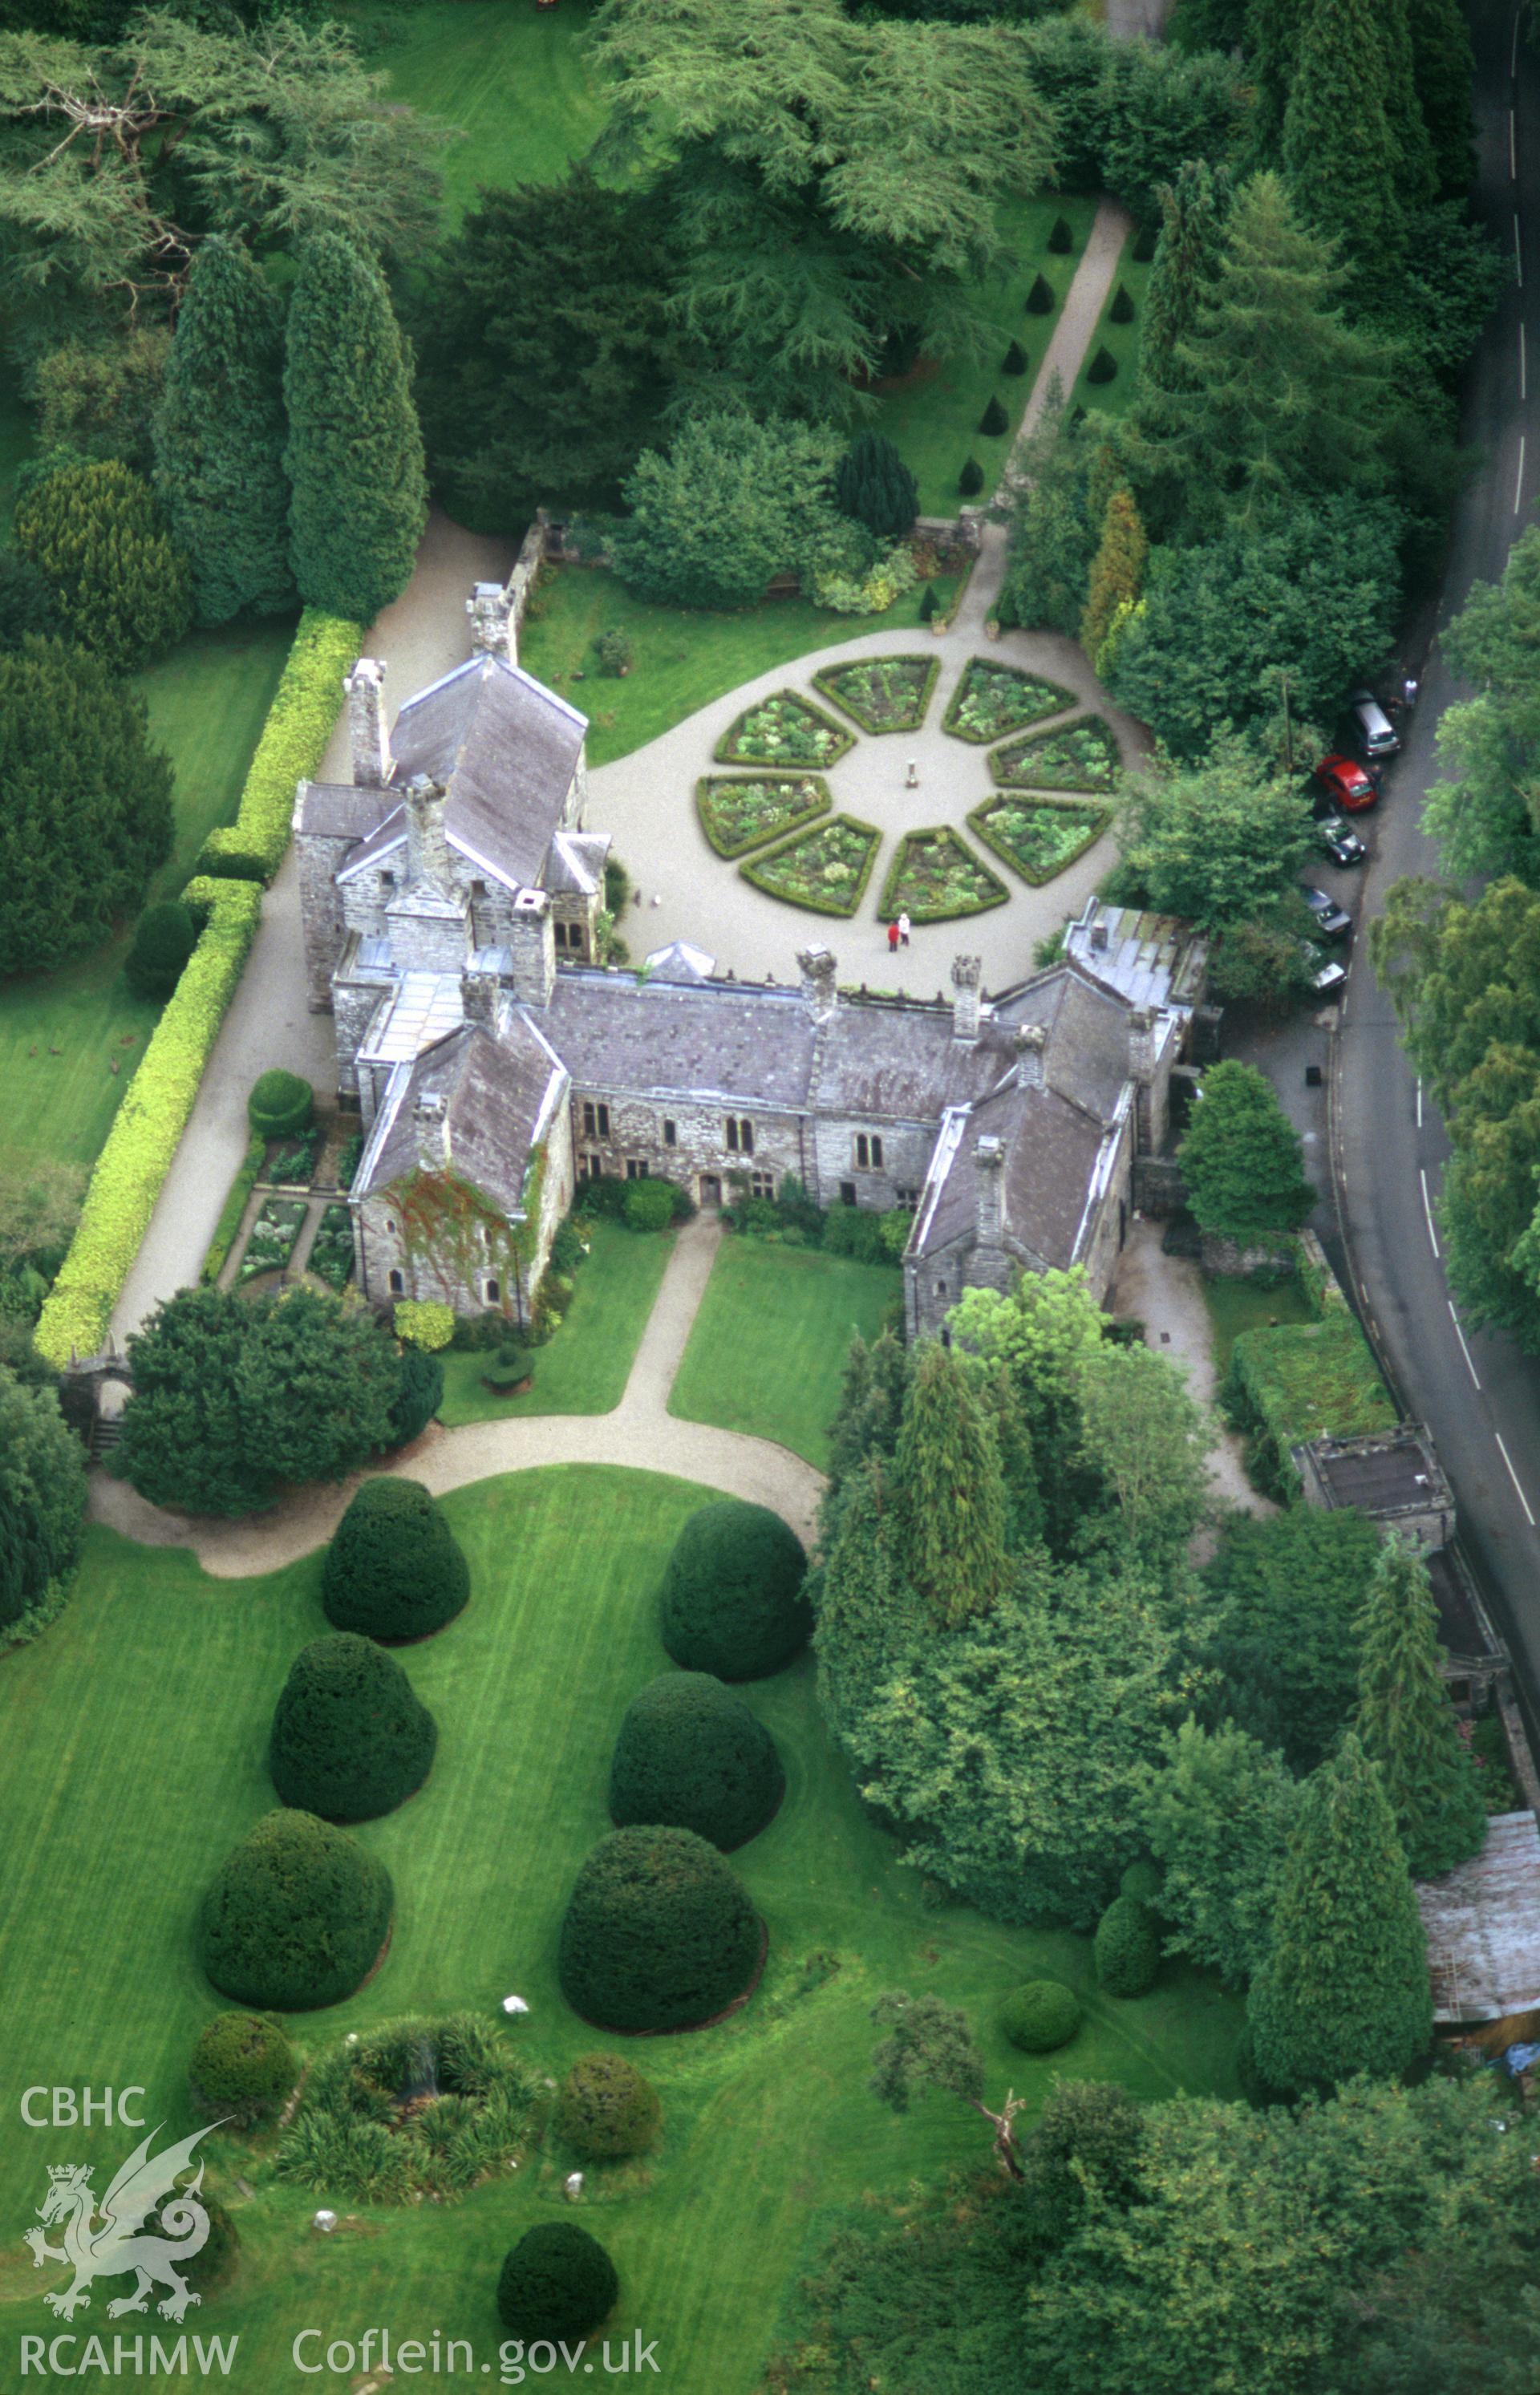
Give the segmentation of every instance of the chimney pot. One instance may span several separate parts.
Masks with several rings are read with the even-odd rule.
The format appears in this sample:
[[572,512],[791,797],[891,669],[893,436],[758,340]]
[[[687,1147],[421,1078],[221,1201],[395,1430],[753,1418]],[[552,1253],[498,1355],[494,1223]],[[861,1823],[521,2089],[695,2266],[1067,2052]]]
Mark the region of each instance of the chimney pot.
[[353,785],[367,787],[383,787],[389,782],[393,766],[386,731],[383,695],[384,665],[376,659],[360,657],[342,682],[349,705],[350,744]]
[[1042,1088],[1044,1079],[1043,1064],[1047,1035],[1043,1025],[1033,1024],[1021,1024],[1016,1026],[1014,1039],[1017,1060],[1017,1081],[1022,1088]]
[[958,956],[950,968],[953,989],[953,1036],[955,1039],[971,1044],[976,1042],[979,1034],[980,1006],[981,959],[977,957]]
[[498,986],[497,973],[473,967],[465,970],[461,977],[462,1011],[467,1022],[491,1031],[495,1028]]
[[985,1134],[977,1139],[975,1149],[977,1241],[980,1247],[993,1249],[1002,1245],[1003,1230],[1003,1184],[1004,1147],[998,1137]]
[[453,892],[453,878],[445,829],[445,789],[425,774],[416,776],[407,787],[405,801],[407,831],[408,874],[410,882],[429,885],[446,897]]
[[413,1121],[419,1168],[431,1171],[443,1171],[448,1161],[448,1127],[445,1102],[441,1095],[421,1092],[415,1101]]
[[1090,932],[1090,946],[1094,952],[1106,952],[1109,945],[1109,928],[1105,919],[1098,917],[1092,924]]
[[837,961],[830,950],[823,944],[814,944],[798,953],[797,959],[802,973],[802,995],[810,1006],[816,1021],[821,1023],[829,1019],[838,1006]]
[[513,662],[511,594],[500,584],[482,581],[474,586],[471,597],[466,602],[473,653],[501,657],[505,662]]

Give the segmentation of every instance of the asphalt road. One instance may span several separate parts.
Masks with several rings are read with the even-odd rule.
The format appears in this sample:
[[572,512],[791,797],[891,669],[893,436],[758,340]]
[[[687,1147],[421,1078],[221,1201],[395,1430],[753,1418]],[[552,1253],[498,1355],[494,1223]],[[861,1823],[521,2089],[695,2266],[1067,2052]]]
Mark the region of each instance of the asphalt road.
[[[1456,1319],[1444,1275],[1434,1211],[1448,1146],[1442,1125],[1402,1052],[1390,1002],[1375,984],[1361,927],[1397,877],[1438,871],[1437,853],[1418,829],[1423,794],[1437,774],[1433,737],[1440,709],[1466,692],[1447,669],[1436,635],[1423,666],[1421,696],[1373,823],[1374,854],[1364,873],[1361,924],[1334,1048],[1332,1091],[1340,1229],[1364,1316],[1406,1411],[1427,1422],[1454,1487],[1465,1550],[1513,1657],[1533,1732],[1540,1714],[1540,1364],[1506,1341],[1465,1330]],[[1464,432],[1482,461],[1459,507],[1436,622],[1441,627],[1458,611],[1473,580],[1497,580],[1513,540],[1533,521],[1540,487],[1540,59],[1513,0],[1470,0],[1477,55],[1480,206],[1516,267],[1473,364]]]

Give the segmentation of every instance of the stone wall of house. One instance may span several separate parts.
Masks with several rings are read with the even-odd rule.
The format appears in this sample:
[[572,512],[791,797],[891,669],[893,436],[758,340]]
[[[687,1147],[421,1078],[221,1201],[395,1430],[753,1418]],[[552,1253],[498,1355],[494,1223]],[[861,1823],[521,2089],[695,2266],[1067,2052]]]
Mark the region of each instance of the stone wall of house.
[[[754,1133],[751,1156],[727,1146],[727,1107],[683,1100],[656,1103],[613,1090],[586,1086],[574,1089],[571,1108],[573,1139],[579,1177],[589,1177],[596,1168],[605,1177],[625,1178],[630,1167],[682,1184],[698,1202],[700,1175],[713,1175],[721,1182],[724,1198],[732,1198],[739,1174],[749,1185],[754,1174],[768,1175],[776,1190],[788,1172],[807,1179],[810,1150],[803,1117],[758,1106],[747,1114]],[[601,1105],[607,1109],[607,1132],[599,1130]]]
[[388,1188],[353,1203],[355,1273],[359,1290],[373,1305],[388,1306],[404,1297],[448,1303],[457,1314],[478,1314],[499,1306],[513,1323],[527,1324],[535,1294],[547,1268],[554,1232],[572,1205],[574,1184],[569,1107],[558,1105],[547,1131],[533,1252],[522,1275],[512,1273],[505,1261],[491,1254],[483,1268],[468,1270],[469,1258],[409,1249],[403,1234],[399,1193]]
[[339,978],[333,985],[333,1010],[335,1021],[339,1097],[346,1104],[356,1099],[363,1106],[365,1128],[372,1124],[378,1092],[372,1086],[362,1089],[356,1053],[365,1039],[377,1010],[392,986],[384,976],[373,975],[364,979]]
[[1099,1305],[1104,1303],[1111,1284],[1133,1211],[1133,1179],[1135,1158],[1135,1127],[1131,1110],[1122,1128],[1118,1147],[1099,1207],[1095,1225],[1082,1259],[1090,1292]]
[[306,834],[295,839],[306,968],[307,1005],[312,1013],[328,1010],[331,978],[343,950],[348,926],[343,896],[334,878],[352,843],[349,839]]
[[[810,1192],[825,1207],[840,1201],[842,1195],[852,1191],[856,1205],[883,1211],[897,1204],[915,1205],[924,1183],[936,1137],[936,1123],[877,1121],[863,1118],[839,1116],[813,1121],[809,1142],[811,1156]],[[857,1140],[864,1135],[870,1145],[873,1137],[882,1141],[882,1166],[857,1164]]]

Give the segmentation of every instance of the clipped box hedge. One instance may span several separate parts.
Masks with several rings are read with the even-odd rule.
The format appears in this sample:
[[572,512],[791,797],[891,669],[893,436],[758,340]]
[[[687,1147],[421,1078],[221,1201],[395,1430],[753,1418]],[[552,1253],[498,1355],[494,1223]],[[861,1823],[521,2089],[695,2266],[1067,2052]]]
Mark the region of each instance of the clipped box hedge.
[[203,879],[189,883],[184,900],[205,921],[197,946],[145,1049],[91,1177],[75,1234],[34,1333],[37,1350],[58,1368],[67,1364],[73,1349],[85,1358],[103,1344],[112,1313],[143,1238],[198,1092],[203,1072],[236,988],[260,918],[261,890],[255,881]]
[[200,874],[270,882],[281,865],[289,839],[298,782],[317,773],[342,703],[341,681],[360,655],[365,628],[316,609],[304,610],[247,775],[235,825],[214,829],[197,860]]

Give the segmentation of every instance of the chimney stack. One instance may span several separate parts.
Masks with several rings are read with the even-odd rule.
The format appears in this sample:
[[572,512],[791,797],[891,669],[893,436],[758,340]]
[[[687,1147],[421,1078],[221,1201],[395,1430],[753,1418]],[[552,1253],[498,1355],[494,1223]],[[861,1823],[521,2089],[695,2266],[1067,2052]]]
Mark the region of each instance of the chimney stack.
[[960,956],[954,959],[951,969],[953,990],[953,1039],[973,1045],[979,1037],[981,959],[977,957]]
[[977,1243],[980,1248],[993,1250],[1002,1247],[1003,1233],[1003,1185],[1004,1148],[998,1136],[979,1136],[975,1150]]
[[1014,1040],[1017,1059],[1016,1075],[1018,1085],[1024,1089],[1036,1089],[1044,1086],[1044,1055],[1047,1035],[1043,1026],[1034,1024],[1023,1024],[1016,1026]]
[[446,897],[452,894],[453,881],[445,827],[445,790],[427,775],[417,775],[407,787],[405,801],[407,832],[408,875],[411,884],[426,884]]
[[1128,1021],[1130,1078],[1136,1083],[1148,1084],[1154,1078],[1156,1048],[1155,1034],[1156,1018],[1152,1010],[1143,1007],[1131,1009]]
[[501,584],[481,581],[474,586],[471,597],[465,603],[470,623],[472,653],[497,656],[510,663],[516,663],[511,596]]
[[360,658],[342,682],[349,705],[352,775],[354,786],[375,788],[386,787],[393,767],[386,730],[383,696],[384,664],[372,658]]
[[837,960],[828,947],[815,943],[798,953],[797,959],[802,975],[802,995],[810,1007],[816,1023],[827,1022],[838,1006]]
[[462,1010],[466,1023],[479,1026],[489,1032],[495,1032],[499,984],[497,974],[471,965],[461,975],[461,991]]
[[419,1170],[430,1172],[442,1172],[449,1162],[447,1113],[445,1098],[440,1095],[422,1093],[418,1096],[414,1107],[413,1123]]
[[556,977],[554,937],[549,895],[542,890],[525,888],[517,892],[511,912],[509,944],[512,953],[514,995],[521,1003],[543,1008],[549,1003]]
[[1092,951],[1104,954],[1109,946],[1109,928],[1104,917],[1098,915],[1090,927],[1089,943]]

